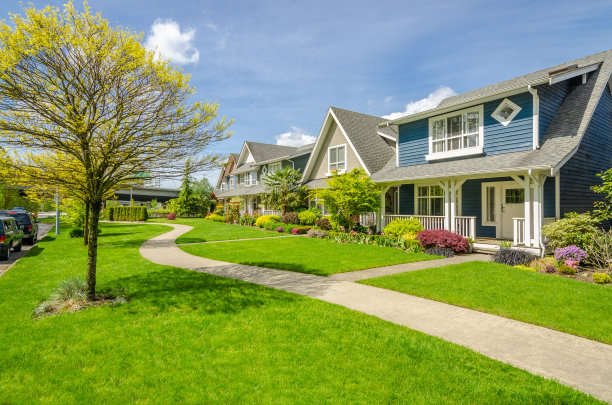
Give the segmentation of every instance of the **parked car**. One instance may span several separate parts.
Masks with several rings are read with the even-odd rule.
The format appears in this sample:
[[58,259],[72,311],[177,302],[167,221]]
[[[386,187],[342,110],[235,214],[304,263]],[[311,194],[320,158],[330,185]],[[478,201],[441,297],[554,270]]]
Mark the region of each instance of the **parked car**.
[[18,252],[21,250],[23,241],[23,232],[18,225],[14,218],[10,217],[0,217],[0,260],[7,261],[10,259],[11,248],[14,252]]
[[10,210],[15,211],[25,211],[27,210],[23,207],[15,206],[17,207],[14,207]]
[[32,245],[37,241],[38,235],[39,221],[32,215],[34,214],[24,211],[11,211],[6,212],[6,216],[13,217],[22,231],[23,231],[23,238],[25,243]]

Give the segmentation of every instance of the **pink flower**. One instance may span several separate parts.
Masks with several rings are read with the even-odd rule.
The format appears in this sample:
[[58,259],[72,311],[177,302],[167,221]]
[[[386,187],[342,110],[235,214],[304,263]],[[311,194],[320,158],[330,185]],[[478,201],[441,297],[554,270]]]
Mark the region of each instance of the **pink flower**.
[[569,259],[565,261],[565,265],[573,268],[577,270],[579,261]]

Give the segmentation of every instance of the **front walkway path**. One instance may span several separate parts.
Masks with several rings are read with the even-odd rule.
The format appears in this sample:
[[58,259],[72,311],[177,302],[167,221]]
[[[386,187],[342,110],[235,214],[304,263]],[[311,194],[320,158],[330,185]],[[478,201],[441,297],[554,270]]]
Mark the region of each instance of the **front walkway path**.
[[185,225],[171,224],[173,230],[144,242],[139,251],[147,259],[155,263],[183,268],[258,284],[307,296],[336,304],[423,332],[469,348],[490,357],[545,377],[552,378],[606,401],[612,402],[612,346],[545,328],[501,317],[380,288],[307,274],[221,262],[191,255],[181,250],[173,241],[193,228]]

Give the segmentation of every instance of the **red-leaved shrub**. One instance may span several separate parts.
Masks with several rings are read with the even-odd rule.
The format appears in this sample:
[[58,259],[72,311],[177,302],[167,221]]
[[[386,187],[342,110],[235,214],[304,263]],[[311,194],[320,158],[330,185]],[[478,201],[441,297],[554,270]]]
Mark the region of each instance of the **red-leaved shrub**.
[[176,216],[176,214],[172,212],[168,214],[167,217],[168,220],[175,220]]
[[442,229],[438,229],[436,230],[423,230],[417,234],[416,239],[420,241],[421,245],[426,249],[432,247],[450,248],[456,252],[467,252],[469,244],[468,240],[462,236]]

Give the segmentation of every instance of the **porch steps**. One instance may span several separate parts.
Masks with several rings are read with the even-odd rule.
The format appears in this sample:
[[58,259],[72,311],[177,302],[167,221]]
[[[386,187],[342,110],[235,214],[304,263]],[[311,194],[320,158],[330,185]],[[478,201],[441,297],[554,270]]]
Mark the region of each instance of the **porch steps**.
[[499,250],[499,245],[489,244],[483,243],[479,243],[475,242],[477,243],[473,243],[473,251],[476,253],[493,254]]

